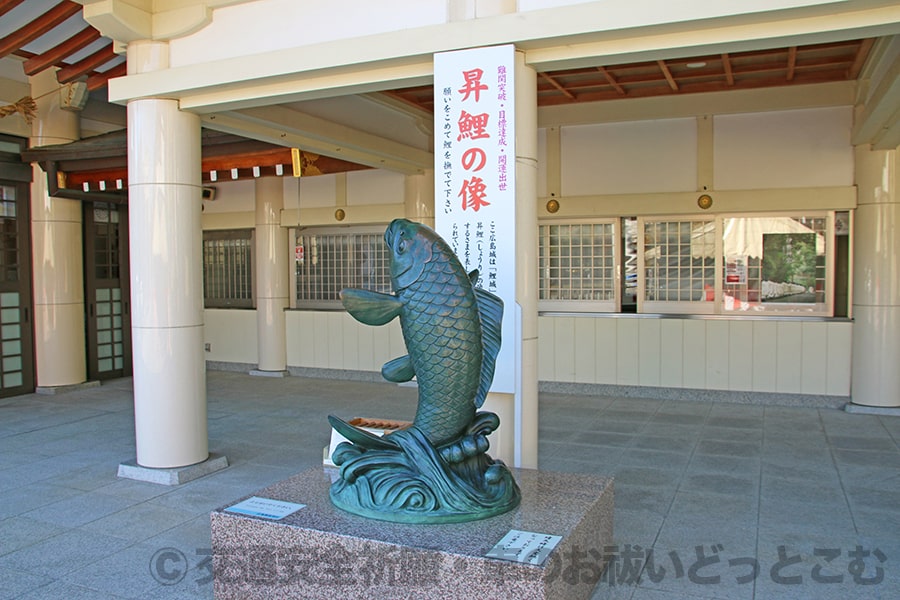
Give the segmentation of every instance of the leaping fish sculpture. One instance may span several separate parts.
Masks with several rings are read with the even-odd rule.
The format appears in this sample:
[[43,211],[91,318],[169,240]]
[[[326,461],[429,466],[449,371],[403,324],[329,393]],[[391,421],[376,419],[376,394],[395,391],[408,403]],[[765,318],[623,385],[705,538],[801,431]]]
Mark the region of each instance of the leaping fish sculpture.
[[413,424],[437,447],[451,440],[472,421],[476,409],[482,406],[491,384],[501,341],[502,299],[474,285],[477,272],[468,275],[447,243],[427,226],[398,218],[390,224],[383,237],[391,252],[390,269],[394,295],[359,289],[344,289],[341,294],[342,303],[349,313],[360,322],[371,325],[382,325],[399,316],[404,340],[409,354],[386,363],[382,369],[383,378],[393,382],[405,382],[416,378],[418,386],[418,406]]
[[399,317],[408,355],[389,361],[381,368],[384,378],[393,382],[418,381],[418,403],[412,427],[379,438],[336,417],[328,416],[333,427],[351,442],[338,445],[332,460],[341,467],[341,478],[331,488],[332,501],[343,509],[374,518],[410,522],[447,522],[471,520],[505,512],[519,504],[519,490],[504,464],[487,456],[487,435],[500,424],[495,414],[475,411],[482,406],[491,385],[501,341],[502,299],[476,286],[477,271],[468,275],[448,244],[429,227],[404,219],[396,219],[388,227],[383,237],[390,251],[392,294],[360,289],[344,289],[341,294],[342,304],[355,319],[369,325],[383,325]]

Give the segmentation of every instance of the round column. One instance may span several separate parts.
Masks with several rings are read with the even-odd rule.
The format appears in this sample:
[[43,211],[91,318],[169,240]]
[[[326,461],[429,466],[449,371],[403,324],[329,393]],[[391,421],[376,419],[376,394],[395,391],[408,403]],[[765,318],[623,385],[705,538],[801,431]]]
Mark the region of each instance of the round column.
[[406,176],[404,193],[405,217],[424,224],[431,228],[435,228],[434,203],[434,169],[428,169],[423,174]]
[[537,251],[538,247],[537,198],[537,122],[536,71],[525,63],[523,52],[517,51],[515,68],[516,168],[516,302],[521,313],[521,389],[517,417],[517,429],[516,466],[526,468],[538,468],[538,370],[537,360],[538,348],[538,314]]
[[[49,197],[46,173],[37,165],[33,165],[34,174],[31,190],[31,211],[35,341],[34,345],[37,386],[43,388],[78,384],[86,381],[86,356],[84,313],[82,222],[81,202],[74,200]],[[31,147],[68,143],[80,139],[78,113],[60,108],[55,69],[50,69],[30,78],[32,95],[37,98],[37,116],[32,125]]]
[[[175,468],[203,462],[208,458],[208,448],[202,281],[201,174],[200,117],[179,110],[177,101],[165,99],[141,99],[128,102],[128,152],[131,288],[136,449],[138,466],[154,468]],[[129,73],[165,68],[167,59],[166,43],[134,42],[128,45]]]
[[280,215],[284,205],[283,185],[280,176],[255,179],[256,210],[255,245],[256,253],[255,260],[257,299],[257,331],[259,372],[284,372],[286,368],[286,324],[285,311],[289,303],[289,256],[286,230],[280,226]]
[[897,191],[900,156],[899,150],[873,151],[866,146],[856,148],[856,175],[858,191],[858,204],[854,219],[853,286],[853,316],[854,320],[851,383],[851,399],[853,404],[887,408],[900,408],[900,279],[898,275],[898,262],[900,258],[900,196]]

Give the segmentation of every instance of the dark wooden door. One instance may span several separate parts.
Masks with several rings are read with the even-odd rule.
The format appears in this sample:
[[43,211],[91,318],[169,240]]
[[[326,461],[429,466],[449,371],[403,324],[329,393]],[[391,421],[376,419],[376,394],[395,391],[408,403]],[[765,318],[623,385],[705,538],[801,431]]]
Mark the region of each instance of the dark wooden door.
[[127,376],[132,374],[131,332],[129,307],[130,301],[128,263],[128,224],[127,205],[110,203],[84,202],[84,214],[86,329],[88,368],[88,379],[99,380]]

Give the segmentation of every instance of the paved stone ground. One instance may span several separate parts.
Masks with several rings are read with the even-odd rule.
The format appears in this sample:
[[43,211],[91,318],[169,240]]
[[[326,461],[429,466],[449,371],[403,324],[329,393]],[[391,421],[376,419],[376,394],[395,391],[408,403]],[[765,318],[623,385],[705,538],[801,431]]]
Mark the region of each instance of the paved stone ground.
[[[613,565],[595,591],[594,599],[757,598],[900,598],[900,418],[846,413],[839,410],[627,398],[540,394],[540,468],[616,477],[615,544],[605,550]],[[53,396],[27,395],[0,400],[0,599],[213,598],[209,565],[209,511],[286,477],[319,464],[329,437],[326,414],[410,419],[414,411],[415,389],[391,385],[294,377],[274,379],[211,370],[208,375],[210,451],[227,455],[230,468],[176,488],[116,478],[117,464],[135,457],[131,379],[108,382],[102,386]],[[572,567],[559,576],[578,576]]]

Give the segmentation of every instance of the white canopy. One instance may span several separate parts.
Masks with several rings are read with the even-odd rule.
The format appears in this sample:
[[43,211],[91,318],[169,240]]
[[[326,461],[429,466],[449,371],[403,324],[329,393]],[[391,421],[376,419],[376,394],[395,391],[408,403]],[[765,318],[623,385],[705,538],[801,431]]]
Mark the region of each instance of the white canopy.
[[[763,252],[763,234],[789,233],[808,234],[816,232],[791,217],[747,217],[725,219],[724,228],[724,253],[726,257],[752,256],[761,259]],[[693,258],[713,257],[715,246],[715,222],[710,222],[692,231],[691,252]],[[825,254],[825,240],[822,234],[816,233],[816,254]]]

